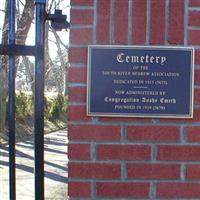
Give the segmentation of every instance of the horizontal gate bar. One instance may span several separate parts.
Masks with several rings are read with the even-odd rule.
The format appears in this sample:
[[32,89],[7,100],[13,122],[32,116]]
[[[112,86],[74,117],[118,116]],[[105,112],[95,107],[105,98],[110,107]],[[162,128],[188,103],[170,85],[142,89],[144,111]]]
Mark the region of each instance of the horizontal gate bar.
[[1,55],[16,56],[35,56],[36,52],[36,47],[34,46],[20,45],[12,44],[14,45],[8,44],[10,45],[0,45],[0,53]]

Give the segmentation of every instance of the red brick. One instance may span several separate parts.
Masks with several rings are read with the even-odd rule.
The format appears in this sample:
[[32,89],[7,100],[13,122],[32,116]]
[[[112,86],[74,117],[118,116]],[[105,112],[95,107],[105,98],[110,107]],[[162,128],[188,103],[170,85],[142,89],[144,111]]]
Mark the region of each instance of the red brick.
[[68,117],[69,121],[87,121],[91,120],[91,117],[86,116],[86,107],[84,106],[71,106],[73,105],[69,106],[68,111]]
[[93,1],[95,0],[72,0],[71,3],[71,5],[84,6],[93,6]]
[[192,7],[200,7],[200,1],[198,0],[190,0],[190,4],[188,4]]
[[189,44],[192,45],[200,45],[200,30],[193,30],[189,31]]
[[159,142],[163,141],[167,142],[168,141],[178,141],[180,137],[179,134],[179,128],[177,127],[156,126],[129,126],[127,130],[128,134],[128,140],[139,141],[148,141]]
[[69,144],[68,149],[69,149],[68,152],[69,150],[68,156],[70,160],[90,160],[91,156],[90,151],[90,144]]
[[192,127],[188,127],[187,130],[187,141],[192,142],[200,142],[200,127],[194,127],[196,126]]
[[99,120],[105,122],[151,122],[151,119],[149,118],[145,118],[129,117],[100,117]]
[[97,5],[98,11],[97,9],[98,14],[97,31],[97,43],[100,44],[108,44],[109,42],[110,23],[110,0],[100,0],[102,1],[97,1]]
[[69,82],[74,83],[86,83],[87,79],[87,71],[86,67],[70,67],[69,70]]
[[196,165],[187,165],[186,174],[186,178],[190,180],[200,180],[200,165],[194,164]]
[[128,1],[115,1],[114,6],[114,40],[115,44],[127,44],[128,42]]
[[183,121],[188,122],[199,122],[200,120],[200,109],[198,108],[194,108],[194,114],[193,119],[184,120],[183,118]]
[[194,104],[200,104],[200,89],[199,88],[195,88],[194,91]]
[[93,39],[93,30],[90,28],[72,28],[70,31],[70,40],[71,44],[91,44]]
[[151,3],[151,12],[150,29],[150,44],[159,44],[161,45],[165,43],[165,8],[165,0],[161,0],[157,1],[158,0],[152,0]]
[[87,198],[88,197],[89,199],[91,192],[91,183],[87,182],[69,182],[68,185],[69,183],[68,187],[68,191],[69,197],[80,197],[84,198],[83,197]]
[[177,0],[173,1],[170,1],[170,30],[169,32],[170,44],[183,44],[184,42],[184,3],[186,3],[182,0]]
[[70,21],[71,19],[71,24],[76,25],[88,25],[93,24],[93,19],[94,11],[92,10],[83,10],[75,9],[71,9],[70,18],[71,16]]
[[194,81],[196,85],[199,85],[200,83],[200,70],[196,69],[194,75]]
[[69,163],[69,174],[70,178],[75,178],[94,179],[119,179],[121,176],[121,165],[119,164],[115,164],[97,163],[71,163],[73,162]]
[[97,148],[97,158],[100,160],[149,160],[151,155],[151,147],[147,145],[99,145]]
[[133,1],[132,9],[133,11],[132,27],[133,31],[132,38],[132,43],[135,44],[145,44],[146,42],[146,32],[147,14],[147,0],[137,0]]
[[200,49],[196,49],[195,52],[195,64],[200,64]]
[[200,15],[200,11],[190,11],[189,14],[189,25],[192,26],[200,26],[200,19],[199,21]]
[[109,182],[105,183],[97,183],[97,196],[107,198],[105,197],[116,198],[144,198],[148,197],[149,191],[149,184],[147,183],[124,183],[122,182],[118,183]]
[[120,134],[120,126],[112,126],[94,125],[70,125],[69,128],[69,139],[72,140],[80,140],[84,141],[85,140],[104,141],[119,141],[121,137]]
[[200,198],[200,184],[192,183],[159,183],[157,186],[157,196],[163,198]]
[[170,179],[179,179],[180,177],[180,166],[175,164],[128,164],[128,178],[131,179]]
[[174,118],[164,119],[160,119],[161,122],[165,122],[165,123],[169,122],[178,123],[184,123],[199,122],[200,120],[200,108],[196,108],[195,107],[194,112],[193,118]]
[[69,89],[69,101],[72,102],[86,102],[86,87],[71,87],[67,88]]
[[183,161],[200,161],[200,146],[196,146],[182,145],[178,146],[172,145],[162,145],[158,146],[158,154],[157,158],[158,160]]
[[87,48],[70,47],[69,52],[69,59],[70,63],[81,63],[86,64],[87,62]]

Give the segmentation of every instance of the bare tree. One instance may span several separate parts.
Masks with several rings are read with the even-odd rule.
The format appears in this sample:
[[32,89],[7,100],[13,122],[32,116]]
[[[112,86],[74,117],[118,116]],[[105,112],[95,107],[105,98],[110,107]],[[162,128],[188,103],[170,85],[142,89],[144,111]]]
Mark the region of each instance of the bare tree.
[[[50,24],[48,21],[46,24],[46,30],[50,30],[52,32],[46,31],[45,49],[45,75],[47,82],[54,83],[57,89],[57,92],[62,93],[64,89],[66,95],[67,92],[67,72],[66,68],[68,65],[68,46],[62,42],[62,40],[55,30],[50,28]],[[28,35],[29,31],[33,22],[34,16],[34,0],[18,0],[16,9],[17,17],[16,43],[21,45],[25,45]],[[8,85],[7,80],[8,75],[7,62],[7,57],[1,55],[0,60],[0,131],[5,127],[6,115],[6,101],[8,89],[7,86]],[[25,81],[33,88],[34,81],[34,77],[33,62],[27,57],[22,57],[22,59],[18,57],[16,60],[16,65],[20,79],[23,77],[23,80],[19,80],[22,82]],[[8,41],[8,4],[6,0],[5,1],[5,14],[2,35],[2,39],[1,43],[5,45]],[[52,13],[54,9],[59,7],[64,0],[47,0],[47,11]],[[53,59],[51,57],[49,52],[52,33],[54,36],[54,44],[56,44],[55,55]]]
[[[63,75],[61,82],[59,83],[62,84],[64,88],[63,87],[64,91],[63,90],[65,96],[66,95],[68,94],[68,89],[67,91],[68,85],[68,69],[67,71],[68,65],[68,46],[62,42],[62,41],[57,33],[54,29],[51,29],[53,33],[56,40],[57,47],[58,51],[56,52],[58,52],[58,56],[60,61],[60,68],[62,69],[60,69],[63,73],[64,77]],[[64,50],[62,50],[61,46],[65,47],[64,48]]]
[[[24,5],[23,12],[19,19],[17,21],[16,41],[19,44],[25,44],[26,39],[33,19],[34,13],[34,1],[32,0],[26,0]],[[0,130],[1,130],[5,127],[6,115],[6,101],[8,88],[7,79],[7,74],[8,70],[7,69],[7,59],[5,56],[1,56],[0,61],[1,65],[0,70]],[[8,41],[8,14],[9,16],[8,9],[8,3],[9,2],[5,1],[5,13],[3,29],[2,34],[2,39],[1,43],[5,45]]]
[[[7,57],[3,56],[1,56],[0,59],[0,130],[2,130],[4,128],[6,119],[6,107],[7,89],[7,61],[8,63]],[[4,22],[2,32],[2,38],[1,43],[3,44],[7,44],[8,40],[8,13],[9,12],[5,12]],[[8,3],[6,0],[5,5],[5,10],[7,11],[8,9]]]

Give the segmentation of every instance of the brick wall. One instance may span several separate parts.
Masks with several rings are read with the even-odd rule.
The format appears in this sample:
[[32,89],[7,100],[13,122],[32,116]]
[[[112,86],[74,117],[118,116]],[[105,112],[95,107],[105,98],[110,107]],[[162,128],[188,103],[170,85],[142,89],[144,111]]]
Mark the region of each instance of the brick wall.
[[[72,199],[157,199],[200,199],[200,0],[78,0],[71,0],[71,17],[70,50],[69,89],[70,104],[68,113],[69,123],[69,194]],[[195,62],[195,84],[194,119],[164,119],[90,117],[86,116],[86,84],[87,44],[160,45],[171,45],[194,46],[196,55]]]

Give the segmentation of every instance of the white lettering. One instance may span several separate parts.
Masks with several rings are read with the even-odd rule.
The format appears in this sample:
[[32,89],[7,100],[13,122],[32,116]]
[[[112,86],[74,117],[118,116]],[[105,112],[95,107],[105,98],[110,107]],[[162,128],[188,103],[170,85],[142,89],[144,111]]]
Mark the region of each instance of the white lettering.
[[121,53],[117,55],[117,61],[121,63],[125,62],[124,61],[124,55],[125,54]]
[[167,58],[164,56],[153,56],[145,55],[139,56],[131,55],[127,55],[124,53],[119,53],[116,58],[119,63],[125,63],[123,62],[128,63],[156,63],[162,65],[166,62]]
[[166,57],[161,57],[161,65],[163,65],[166,60]]

